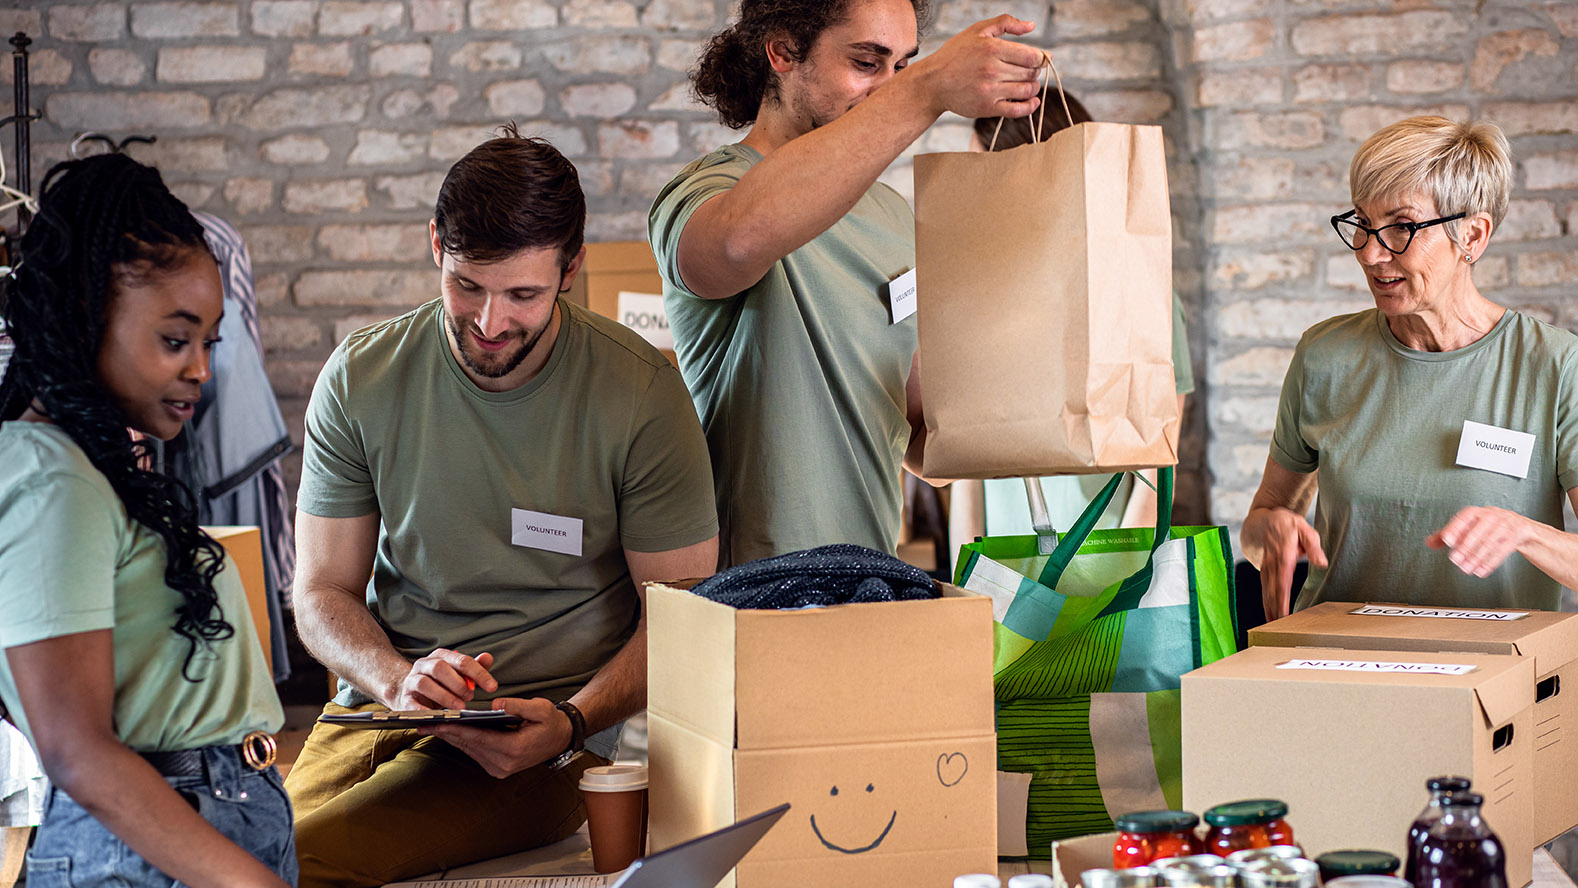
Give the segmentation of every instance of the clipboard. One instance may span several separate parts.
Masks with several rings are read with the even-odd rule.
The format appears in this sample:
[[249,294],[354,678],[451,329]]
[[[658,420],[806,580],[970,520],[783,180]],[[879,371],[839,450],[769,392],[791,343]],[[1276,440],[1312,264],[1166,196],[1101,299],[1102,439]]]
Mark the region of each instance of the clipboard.
[[318,722],[356,729],[381,730],[418,728],[438,724],[452,724],[499,730],[514,729],[522,723],[522,717],[503,710],[414,710],[400,711],[378,710],[379,711],[323,714],[318,717]]

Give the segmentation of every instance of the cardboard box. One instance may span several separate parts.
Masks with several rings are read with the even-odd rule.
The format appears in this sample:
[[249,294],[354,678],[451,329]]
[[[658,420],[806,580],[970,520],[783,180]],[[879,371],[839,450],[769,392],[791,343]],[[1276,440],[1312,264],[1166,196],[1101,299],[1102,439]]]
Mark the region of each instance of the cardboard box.
[[745,858],[725,885],[743,888],[867,888],[874,885],[947,888],[955,874],[996,871],[996,751],[991,670],[993,625],[990,599],[947,585],[937,600],[864,604],[789,611],[736,610],[672,586],[647,586],[649,671],[648,693],[652,846],[663,849],[786,801],[792,810]]
[[1535,660],[1534,735],[1535,827],[1538,838],[1545,842],[1578,825],[1578,793],[1571,792],[1571,776],[1578,773],[1578,736],[1567,738],[1569,725],[1578,733],[1578,614],[1534,611],[1435,608],[1383,603],[1373,604],[1326,602],[1248,632],[1251,645],[1283,647],[1311,646],[1361,650],[1458,651],[1524,655]]
[[1232,800],[1269,797],[1285,800],[1296,839],[1310,856],[1344,848],[1377,848],[1405,857],[1407,829],[1427,802],[1426,780],[1435,775],[1465,775],[1485,797],[1484,817],[1506,846],[1509,885],[1529,883],[1533,849],[1538,843],[1533,820],[1533,661],[1525,657],[1480,653],[1355,652],[1325,648],[1293,649],[1254,647],[1189,673],[1182,677],[1183,802],[1186,810],[1199,811]]
[[267,593],[264,578],[260,529],[254,526],[210,526],[203,529],[224,546],[229,557],[240,573],[253,621],[261,643],[265,664],[271,662],[271,625],[267,603]]
[[1053,875],[1055,888],[1079,888],[1082,884],[1081,873],[1091,869],[1109,869],[1113,867],[1113,848],[1118,835],[1115,831],[1054,841],[1051,846],[1051,875]]
[[618,321],[641,333],[657,346],[671,362],[678,363],[669,336],[665,347],[663,339],[667,334],[667,321],[660,311],[660,300],[655,304],[649,299],[626,300],[625,312],[621,312],[621,293],[661,297],[663,286],[655,258],[646,241],[586,243],[587,256],[583,268],[566,295],[571,301],[585,306],[597,313]]

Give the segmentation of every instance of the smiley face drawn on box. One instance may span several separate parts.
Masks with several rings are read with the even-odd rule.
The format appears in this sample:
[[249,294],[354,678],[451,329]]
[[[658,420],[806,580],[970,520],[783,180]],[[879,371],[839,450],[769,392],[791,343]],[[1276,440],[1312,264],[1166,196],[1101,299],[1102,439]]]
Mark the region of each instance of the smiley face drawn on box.
[[[875,783],[866,783],[863,792],[844,791],[842,795],[843,801],[840,806],[841,789],[836,784],[829,790],[830,808],[836,806],[845,809],[837,819],[846,831],[855,832],[848,827],[861,821],[848,815],[851,808],[859,813],[868,811],[874,815],[871,821],[873,828],[882,822],[880,814],[881,806],[870,804],[876,792]],[[815,813],[810,814],[810,826],[817,839],[827,848],[845,854],[861,854],[876,849],[887,837],[897,819],[897,810],[893,809],[888,814],[885,823],[875,837],[861,844],[862,835],[838,836],[839,841],[831,840],[819,825]]]
[[[823,847],[844,854],[857,855],[875,850],[887,839],[897,820],[898,811],[896,807],[885,810],[875,782],[867,782],[862,789],[832,785],[821,807],[824,818],[820,824],[814,810],[809,819],[811,830]],[[969,769],[968,757],[962,752],[944,752],[937,757],[934,777],[943,788],[956,786],[963,780]]]

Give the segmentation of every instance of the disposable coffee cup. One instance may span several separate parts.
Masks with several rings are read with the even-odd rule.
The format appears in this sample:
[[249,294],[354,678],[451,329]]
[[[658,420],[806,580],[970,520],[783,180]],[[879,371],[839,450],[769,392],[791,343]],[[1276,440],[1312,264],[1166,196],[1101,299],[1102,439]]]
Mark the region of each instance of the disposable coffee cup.
[[612,765],[588,768],[581,777],[579,785],[586,806],[594,870],[598,873],[612,873],[622,871],[644,855],[648,825],[648,768],[640,765]]

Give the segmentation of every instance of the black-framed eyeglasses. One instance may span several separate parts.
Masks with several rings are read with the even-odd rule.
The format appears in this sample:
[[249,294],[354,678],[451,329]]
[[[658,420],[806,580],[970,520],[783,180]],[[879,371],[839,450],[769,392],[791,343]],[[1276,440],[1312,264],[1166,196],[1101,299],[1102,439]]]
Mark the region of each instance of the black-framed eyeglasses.
[[1385,249],[1394,254],[1399,255],[1405,252],[1417,232],[1429,227],[1464,218],[1466,213],[1460,213],[1420,223],[1402,222],[1378,228],[1370,228],[1360,224],[1352,218],[1357,214],[1357,209],[1331,217],[1331,223],[1344,243],[1355,251],[1362,249],[1367,243],[1370,236],[1374,235]]

